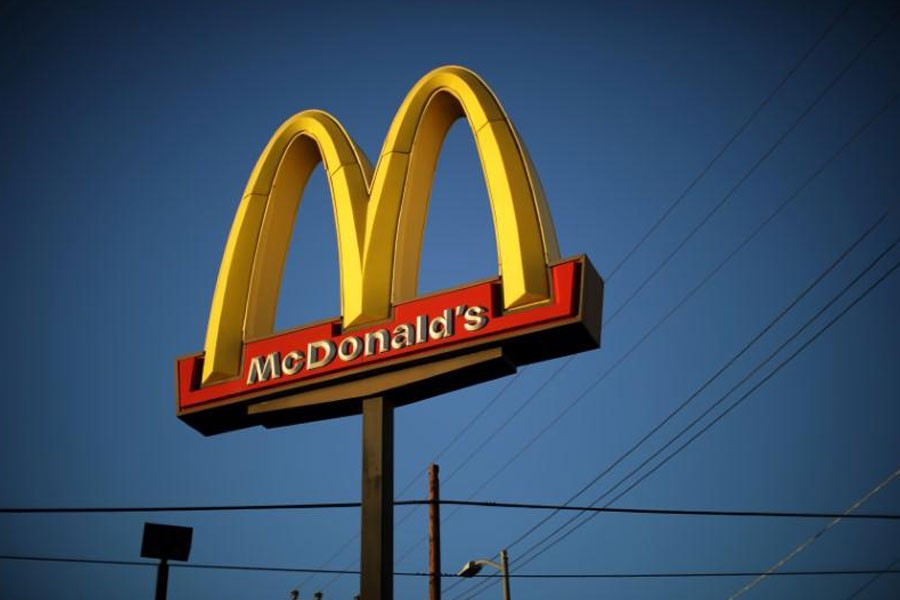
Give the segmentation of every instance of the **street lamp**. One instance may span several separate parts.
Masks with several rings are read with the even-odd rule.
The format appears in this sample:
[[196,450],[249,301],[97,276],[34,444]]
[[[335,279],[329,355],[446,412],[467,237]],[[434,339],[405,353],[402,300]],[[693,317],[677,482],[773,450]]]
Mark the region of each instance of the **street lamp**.
[[492,566],[500,571],[502,579],[503,600],[510,600],[509,570],[507,549],[500,550],[500,562],[499,564],[487,559],[481,559],[467,562],[458,573],[457,576],[468,578],[473,577],[479,573],[484,565]]

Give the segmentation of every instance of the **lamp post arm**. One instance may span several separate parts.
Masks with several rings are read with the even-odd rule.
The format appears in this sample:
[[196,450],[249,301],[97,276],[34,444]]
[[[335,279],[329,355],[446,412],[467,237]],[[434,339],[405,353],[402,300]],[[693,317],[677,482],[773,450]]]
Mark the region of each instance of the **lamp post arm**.
[[506,549],[500,550],[500,562],[498,563],[488,559],[479,559],[467,562],[458,575],[462,577],[471,577],[477,574],[482,566],[488,565],[498,570],[501,575],[501,581],[503,596],[503,600],[510,600],[510,585],[509,581],[510,577],[509,569],[508,554]]
[[472,561],[475,564],[491,566],[499,571],[503,572],[503,568],[502,564],[499,564],[487,559],[479,559]]

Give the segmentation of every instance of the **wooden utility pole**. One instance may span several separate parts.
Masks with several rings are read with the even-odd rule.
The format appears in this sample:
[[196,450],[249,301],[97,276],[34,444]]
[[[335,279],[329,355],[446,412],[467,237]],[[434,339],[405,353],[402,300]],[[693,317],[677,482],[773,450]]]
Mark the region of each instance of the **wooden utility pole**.
[[439,469],[438,465],[431,464],[428,469],[429,481],[429,490],[428,494],[429,506],[429,596],[429,600],[441,600],[441,568],[440,545],[440,516]]

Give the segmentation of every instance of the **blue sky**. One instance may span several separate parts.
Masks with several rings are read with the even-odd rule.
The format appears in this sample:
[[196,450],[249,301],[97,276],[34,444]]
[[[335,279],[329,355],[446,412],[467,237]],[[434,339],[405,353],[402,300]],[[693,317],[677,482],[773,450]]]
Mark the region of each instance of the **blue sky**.
[[[560,503],[591,481],[696,391],[869,229],[873,229],[777,323],[667,424],[573,503],[589,505],[711,406],[715,406],[690,434],[724,411],[885,274],[899,260],[900,122],[900,45],[895,2],[801,2],[431,3],[371,5],[194,3],[13,2],[0,9],[0,185],[0,266],[4,282],[4,410],[0,425],[0,506],[123,506],[356,501],[360,492],[360,417],[273,430],[251,429],[206,439],[174,417],[174,357],[201,350],[216,273],[240,194],[259,153],[282,120],[301,110],[320,107],[336,116],[373,160],[402,97],[421,75],[442,64],[463,64],[485,77],[517,127],[543,180],[564,255],[587,253],[607,282],[602,349],[520,370],[518,375],[400,409],[396,415],[396,493],[400,499],[425,497],[425,467],[462,431],[440,458],[445,498]],[[727,415],[613,505],[629,507],[843,512],[900,467],[899,273],[893,272]],[[138,560],[144,520],[194,526],[193,563],[357,569],[359,511],[184,514],[0,515],[0,555]],[[829,521],[603,515],[596,517],[524,566],[525,551],[566,520],[559,515],[509,550],[515,573],[646,573],[676,571],[765,571]],[[461,121],[450,132],[437,169],[423,253],[419,291],[433,291],[496,274],[496,251],[485,188],[470,131]],[[325,178],[317,169],[303,199],[284,278],[277,322],[284,329],[339,313],[335,236]],[[7,598],[150,596],[155,573],[149,568],[0,560],[0,592]],[[357,577],[173,569],[169,598],[284,598],[299,585],[302,597],[353,598]],[[511,584],[514,598],[729,598],[753,578],[645,580],[519,579]],[[896,521],[841,522],[788,563],[786,570],[883,569],[900,556]],[[443,537],[444,571],[509,545],[547,513],[448,507]],[[745,598],[848,598],[867,576],[770,577],[745,594]],[[395,569],[422,572],[427,567],[425,510],[396,509]],[[626,262],[624,258],[788,74],[783,86]],[[900,513],[900,483],[893,482],[866,501],[859,511]],[[721,404],[716,402],[825,306],[825,313]],[[895,597],[900,577],[885,574],[858,597]],[[426,580],[397,577],[396,598],[424,597]],[[444,593],[449,600],[473,588],[468,582]],[[829,27],[828,33],[798,68],[797,63]]]

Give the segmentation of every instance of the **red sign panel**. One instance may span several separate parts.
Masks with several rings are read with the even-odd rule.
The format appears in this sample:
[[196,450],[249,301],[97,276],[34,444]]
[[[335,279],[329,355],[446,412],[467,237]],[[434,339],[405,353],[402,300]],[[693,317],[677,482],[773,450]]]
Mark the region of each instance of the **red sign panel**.
[[[506,347],[511,361],[518,364],[597,347],[599,343],[599,299],[602,295],[601,281],[584,257],[553,265],[550,269],[553,292],[550,301],[504,313],[499,279],[475,284],[397,304],[389,321],[343,332],[340,317],[243,344],[241,377],[204,386],[200,385],[203,354],[180,358],[176,364],[178,415],[196,425],[190,415],[214,415],[216,406],[240,405],[245,415],[247,405],[321,386],[364,374],[370,375],[389,365],[393,369],[399,363],[419,364],[453,355],[455,351],[471,352],[483,347]],[[564,339],[553,340],[550,332],[557,329],[570,332]],[[579,335],[586,336],[583,344],[578,342]]]

